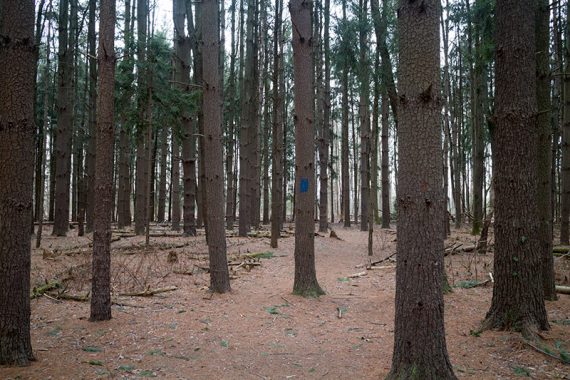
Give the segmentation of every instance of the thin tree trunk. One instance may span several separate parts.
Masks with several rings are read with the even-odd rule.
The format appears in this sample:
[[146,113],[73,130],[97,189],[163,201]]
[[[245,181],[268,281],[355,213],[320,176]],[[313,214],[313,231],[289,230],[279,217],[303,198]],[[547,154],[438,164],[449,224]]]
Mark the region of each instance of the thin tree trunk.
[[542,260],[542,276],[545,300],[556,300],[554,265],[552,251],[552,229],[550,168],[551,162],[551,128],[550,124],[551,112],[550,83],[549,52],[549,26],[550,14],[547,0],[540,0],[537,7],[536,42],[537,72],[538,136],[538,154],[537,158],[538,188],[537,206],[539,211],[540,225],[540,248]]
[[[343,53],[342,66],[341,89],[342,93],[341,98],[342,122],[341,151],[341,173],[342,191],[341,195],[342,203],[342,211],[344,223],[344,227],[350,227],[351,223],[350,206],[349,150],[349,114],[348,85],[349,69],[347,59],[348,52],[346,51],[350,42],[343,36],[342,41]],[[342,1],[342,17],[343,23],[347,23],[346,10],[346,0]]]
[[273,40],[273,56],[274,60],[272,77],[273,83],[273,109],[272,142],[272,162],[271,225],[271,248],[277,248],[282,222],[282,215],[283,201],[282,197],[283,187],[283,133],[282,108],[283,97],[282,93],[283,89],[280,85],[280,78],[283,74],[283,59],[281,45],[282,16],[283,8],[283,0],[276,0],[275,13],[274,42]]
[[391,216],[390,198],[389,161],[389,112],[388,97],[385,91],[382,95],[382,118],[381,125],[382,123],[381,140],[381,172],[382,194],[382,228],[390,228]]

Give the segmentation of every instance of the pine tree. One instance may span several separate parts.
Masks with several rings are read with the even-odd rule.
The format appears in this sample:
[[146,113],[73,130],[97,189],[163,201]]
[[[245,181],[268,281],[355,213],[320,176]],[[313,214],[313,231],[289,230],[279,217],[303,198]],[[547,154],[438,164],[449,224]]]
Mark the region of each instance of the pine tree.
[[30,276],[31,256],[29,234],[33,209],[34,135],[33,116],[36,56],[36,49],[34,35],[34,2],[30,0],[21,1],[0,1],[0,97],[0,179],[0,272],[0,365],[27,365],[35,359],[32,350],[30,331]]

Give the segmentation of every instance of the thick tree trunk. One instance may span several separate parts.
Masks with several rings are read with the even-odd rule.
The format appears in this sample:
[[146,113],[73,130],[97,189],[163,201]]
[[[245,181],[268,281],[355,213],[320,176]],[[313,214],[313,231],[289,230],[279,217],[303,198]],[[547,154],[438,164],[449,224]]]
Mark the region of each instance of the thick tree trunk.
[[99,68],[97,130],[97,154],[95,180],[95,205],[93,244],[92,283],[90,321],[110,320],[111,316],[111,258],[110,254],[112,209],[114,141],[114,106],[115,64],[116,60],[114,49],[116,8],[115,0],[101,0],[100,9],[100,26],[98,56]]
[[537,331],[549,328],[544,304],[539,235],[540,222],[536,200],[538,194],[536,157],[538,136],[536,127],[537,105],[536,95],[535,16],[535,2],[531,0],[498,0],[496,7],[496,89],[493,164],[495,171],[495,248],[494,271],[495,280],[491,307],[482,327],[521,331],[525,335],[534,335]]
[[204,133],[205,173],[207,190],[206,194],[207,210],[208,246],[210,265],[210,288],[213,292],[224,293],[230,290],[229,273],[227,262],[224,211],[224,186],[222,143],[222,100],[220,96],[219,60],[218,17],[218,8],[216,0],[205,0],[201,3],[203,23],[203,78],[204,88],[203,97]]
[[[348,52],[344,52],[344,58],[342,61],[342,68],[341,89],[342,93],[341,98],[342,122],[341,151],[341,173],[342,191],[341,195],[342,203],[342,216],[344,223],[344,227],[350,227],[351,223],[350,204],[349,150],[349,101],[348,97],[349,85],[348,81],[349,73],[349,64],[347,60]],[[346,23],[346,0],[343,0],[342,5],[342,17],[343,23]],[[346,50],[350,42],[344,36],[342,42],[343,50]]]
[[398,35],[400,49],[399,86],[400,101],[398,135],[399,150],[398,211],[397,249],[398,261],[396,276],[396,306],[394,351],[391,370],[387,379],[455,379],[447,351],[444,327],[444,303],[442,291],[443,267],[443,246],[442,221],[444,209],[443,196],[440,111],[439,16],[441,8],[439,0],[426,0],[422,2],[412,2],[401,0],[399,4]]
[[0,365],[28,365],[33,358],[30,331],[30,272],[31,258],[29,234],[33,210],[34,136],[34,93],[37,52],[34,41],[34,2],[30,0],[23,1],[5,1],[0,4],[0,34],[3,38],[0,46],[0,113],[2,117],[0,121],[0,185],[2,189],[0,193]]
[[312,65],[310,40],[311,42],[311,3],[303,0],[290,0],[289,7],[292,24],[296,26],[293,30],[292,42],[293,48],[293,64],[295,84],[294,90],[295,134],[295,146],[296,150],[295,163],[295,175],[296,179],[295,190],[295,272],[293,292],[298,295],[314,297],[324,294],[317,281],[315,265],[314,236],[315,175],[314,160],[314,130],[311,104],[305,100],[312,98]]

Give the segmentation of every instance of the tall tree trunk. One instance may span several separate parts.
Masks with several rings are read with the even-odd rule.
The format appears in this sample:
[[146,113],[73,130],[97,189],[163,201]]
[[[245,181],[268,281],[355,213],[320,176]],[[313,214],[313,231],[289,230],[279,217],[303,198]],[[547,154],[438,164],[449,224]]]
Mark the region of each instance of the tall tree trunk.
[[[184,189],[183,212],[183,231],[186,236],[196,236],[196,196],[197,188],[196,165],[196,154],[195,119],[192,118],[189,113],[182,113],[182,128],[183,132],[182,151],[183,177]],[[175,7],[174,17],[177,55],[178,58],[177,63],[178,67],[177,72],[179,82],[186,83],[190,80],[190,49],[194,50],[194,57],[196,60],[196,38],[193,21],[191,3],[189,0],[185,0],[182,4],[177,0]],[[184,14],[188,23],[188,38],[185,37],[184,20]],[[188,91],[189,87],[184,87]],[[195,82],[197,73],[195,73]]]
[[549,329],[544,301],[541,265],[542,258],[539,239],[538,186],[537,165],[528,165],[536,162],[538,132],[536,127],[537,105],[536,93],[535,14],[536,3],[531,0],[498,0],[496,6],[496,89],[493,164],[495,171],[495,251],[494,268],[495,280],[491,307],[483,327],[520,331],[527,336],[533,336],[537,330]]
[[166,203],[167,194],[166,193],[167,189],[166,176],[167,159],[168,151],[168,130],[165,126],[160,133],[160,161],[159,165],[160,167],[159,184],[158,207],[157,215],[156,219],[159,223],[165,221]]
[[[118,211],[118,228],[121,229],[131,224],[130,199],[130,173],[129,173],[131,150],[130,141],[130,128],[127,126],[129,121],[126,116],[122,116],[119,135],[119,140],[118,169],[119,173],[118,178],[118,197],[117,201]],[[125,17],[124,22],[124,41],[125,47],[123,60],[119,66],[122,75],[127,78],[126,82],[120,97],[120,104],[127,110],[130,104],[132,96],[132,92],[131,88],[132,84],[134,64],[132,55],[132,45],[131,14],[131,0],[126,0],[124,13]]]
[[283,61],[282,50],[280,49],[281,43],[283,0],[276,0],[275,13],[275,20],[273,44],[273,56],[274,60],[272,77],[273,85],[273,114],[272,137],[272,157],[271,216],[271,248],[277,248],[282,222],[282,214],[283,202],[282,198],[283,174],[283,122],[282,117],[283,89],[280,85],[280,78],[283,74]]
[[180,222],[181,218],[180,209],[180,145],[177,136],[172,132],[172,140],[171,169],[171,202],[170,200],[171,213],[172,229],[177,232],[180,228]]
[[3,1],[0,5],[0,34],[2,38],[0,45],[0,107],[0,163],[0,182],[2,189],[0,193],[0,365],[14,365],[23,366],[34,360],[32,349],[30,331],[30,276],[31,256],[29,234],[33,210],[34,136],[33,122],[35,74],[37,48],[34,41],[34,2],[30,0],[22,1]]
[[203,96],[204,134],[205,172],[207,189],[206,194],[207,210],[208,246],[210,265],[210,288],[213,292],[224,293],[230,290],[229,273],[226,254],[226,243],[224,213],[224,186],[222,143],[222,100],[220,96],[219,57],[220,52],[218,34],[218,8],[216,0],[204,0],[201,5],[202,9],[201,16],[203,20],[203,75],[204,91]]
[[[45,156],[47,153],[47,134],[48,128],[51,124],[49,120],[49,114],[51,109],[50,94],[50,87],[49,82],[51,63],[50,52],[51,42],[51,23],[48,23],[46,50],[46,62],[44,68],[45,87],[43,105],[43,113],[42,120],[43,126],[41,142],[41,146],[39,146],[39,151],[42,151],[44,159],[41,160],[41,166],[38,171],[36,168],[36,176],[39,176],[39,182],[37,177],[36,180],[36,191],[39,190],[36,194],[37,200],[37,204],[36,217],[38,224],[36,236],[36,248],[40,248],[43,231],[43,226],[45,203],[45,187],[46,173],[45,175],[46,161]],[[36,165],[40,165],[39,159]]]
[[[561,187],[561,220],[560,243],[566,245],[570,244],[570,165],[570,43],[568,39],[570,32],[567,32],[566,45],[564,51],[565,65],[563,77],[563,98],[564,100],[562,130],[562,142],[561,146],[562,154],[561,177],[562,186]],[[570,25],[570,21],[567,20],[567,26]]]
[[236,22],[237,0],[232,0],[231,7],[231,48],[229,72],[228,87],[226,98],[228,118],[227,122],[228,128],[228,132],[226,148],[226,228],[230,230],[234,229],[234,212],[235,204],[233,196],[234,192],[234,174],[235,142],[236,136],[235,136],[237,112],[237,101],[238,97],[236,79],[236,57],[237,53],[236,28]]
[[[146,207],[147,202],[146,198],[148,181],[147,176],[151,174],[147,172],[146,145],[145,147],[146,115],[146,97],[147,87],[146,82],[147,70],[145,67],[146,56],[147,34],[148,0],[137,0],[137,31],[138,35],[137,42],[137,86],[138,90],[137,103],[138,110],[136,131],[135,135],[136,143],[136,158],[135,213],[134,217],[135,221],[135,234],[142,235],[145,231]],[[151,141],[146,141],[148,145]]]
[[96,140],[96,116],[97,112],[96,108],[97,96],[96,85],[97,87],[96,35],[95,29],[97,0],[89,0],[88,21],[88,48],[89,52],[88,67],[89,74],[88,115],[88,124],[85,180],[84,180],[86,189],[85,200],[86,206],[85,210],[86,220],[86,232],[93,231],[95,185],[94,186],[95,176]]
[[[344,51],[342,62],[342,68],[341,89],[342,93],[341,106],[342,111],[341,164],[341,173],[342,191],[341,195],[342,203],[342,211],[344,223],[344,227],[350,227],[351,223],[350,206],[349,150],[349,101],[348,97],[349,85],[348,81],[349,73],[348,52]],[[342,17],[343,23],[347,23],[346,10],[346,0],[343,0],[342,5]],[[343,36],[342,44],[343,46],[343,50],[347,50],[347,46],[350,42],[346,40],[347,38]]]
[[99,68],[97,130],[95,186],[95,201],[96,205],[94,219],[91,305],[90,314],[90,321],[110,320],[111,316],[111,258],[110,254],[112,209],[114,141],[114,101],[115,67],[116,59],[114,49],[116,8],[115,0],[101,0],[100,9],[100,25],[98,55]]
[[390,198],[389,161],[389,112],[388,97],[386,91],[383,92],[381,105],[382,109],[381,132],[381,168],[382,198],[382,228],[390,228],[391,216]]
[[444,277],[442,220],[444,209],[442,179],[442,169],[440,109],[440,50],[439,17],[441,9],[439,0],[427,0],[420,2],[401,0],[399,4],[398,35],[400,49],[399,86],[400,99],[398,135],[399,151],[398,210],[397,251],[399,263],[396,274],[396,306],[394,351],[391,370],[387,379],[455,379],[446,346],[444,323],[444,303],[442,291],[442,281]]
[[291,0],[289,6],[291,21],[294,26],[292,39],[293,53],[293,64],[295,84],[294,90],[295,134],[295,176],[296,180],[295,189],[296,200],[295,205],[295,272],[293,292],[298,295],[315,297],[324,294],[317,281],[315,265],[314,236],[315,175],[314,162],[314,130],[311,104],[306,99],[312,99],[312,77],[313,73],[310,42],[311,38],[311,3],[303,0]]
[[551,161],[551,127],[550,123],[551,113],[549,51],[549,28],[550,12],[547,0],[539,0],[536,13],[536,45],[537,71],[538,139],[537,171],[538,175],[538,193],[537,204],[539,212],[540,226],[540,248],[542,260],[542,271],[544,295],[546,300],[556,300],[554,268],[552,249],[552,229],[550,169]]
[[254,189],[255,161],[254,153],[257,147],[254,141],[254,137],[256,134],[255,114],[256,114],[255,94],[257,90],[254,78],[256,69],[256,42],[254,34],[254,22],[256,10],[256,0],[247,0],[247,18],[245,42],[246,44],[246,50],[243,83],[240,97],[242,102],[241,106],[240,149],[239,208],[239,236],[246,236],[251,229],[254,217],[254,211],[252,208],[254,196]]
[[369,205],[370,189],[370,129],[369,106],[369,76],[368,72],[367,43],[366,19],[367,17],[367,0],[359,0],[359,33],[360,59],[359,63],[360,89],[359,109],[360,129],[360,210],[361,220],[360,227],[361,231],[368,231],[369,223],[374,223],[369,218],[369,213],[368,209]]
[[56,168],[55,211],[54,216],[53,235],[60,236],[65,236],[69,228],[70,186],[71,164],[71,153],[73,121],[73,108],[72,104],[73,90],[73,57],[74,35],[73,30],[69,26],[69,3],[78,0],[62,0],[60,6],[58,68],[58,90],[57,105],[58,123],[56,143],[56,157],[57,161]]

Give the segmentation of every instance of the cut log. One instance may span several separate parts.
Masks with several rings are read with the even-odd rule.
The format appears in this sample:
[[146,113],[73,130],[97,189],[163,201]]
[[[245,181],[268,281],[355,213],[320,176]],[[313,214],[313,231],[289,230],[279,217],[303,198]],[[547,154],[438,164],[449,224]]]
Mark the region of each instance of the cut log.
[[566,286],[556,285],[555,288],[557,293],[570,295],[570,286]]
[[560,246],[554,246],[553,248],[553,252],[556,253],[566,253],[570,252],[570,246],[562,245]]

